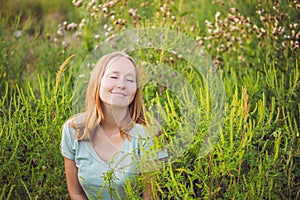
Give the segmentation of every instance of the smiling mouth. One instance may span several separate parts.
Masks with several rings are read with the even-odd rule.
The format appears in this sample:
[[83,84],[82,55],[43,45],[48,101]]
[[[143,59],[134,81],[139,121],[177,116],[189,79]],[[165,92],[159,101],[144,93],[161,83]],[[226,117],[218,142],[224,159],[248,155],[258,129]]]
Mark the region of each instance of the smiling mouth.
[[120,92],[112,92],[113,95],[122,96],[128,96],[124,93]]

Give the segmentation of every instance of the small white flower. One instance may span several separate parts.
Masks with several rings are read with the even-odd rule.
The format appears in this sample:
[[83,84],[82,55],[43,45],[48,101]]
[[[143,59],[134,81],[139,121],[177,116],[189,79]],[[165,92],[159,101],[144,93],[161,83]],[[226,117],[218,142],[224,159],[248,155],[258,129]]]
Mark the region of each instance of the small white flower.
[[22,35],[22,31],[18,30],[14,32],[14,36],[17,38],[21,36]]

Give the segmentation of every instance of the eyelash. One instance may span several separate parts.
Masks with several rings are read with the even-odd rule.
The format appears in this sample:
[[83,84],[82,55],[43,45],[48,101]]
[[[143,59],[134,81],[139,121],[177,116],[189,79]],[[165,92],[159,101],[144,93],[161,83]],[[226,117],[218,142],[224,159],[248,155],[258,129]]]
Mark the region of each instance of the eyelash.
[[[119,78],[116,76],[110,76],[110,78],[115,79]],[[133,80],[129,79],[125,80],[133,83],[135,81]]]

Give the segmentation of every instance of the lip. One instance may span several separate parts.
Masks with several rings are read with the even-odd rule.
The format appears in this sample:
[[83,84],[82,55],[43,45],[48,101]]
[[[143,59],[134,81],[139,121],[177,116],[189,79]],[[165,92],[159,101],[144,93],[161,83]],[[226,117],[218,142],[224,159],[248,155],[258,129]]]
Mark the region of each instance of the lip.
[[126,93],[120,92],[110,92],[114,95],[121,96],[127,96]]

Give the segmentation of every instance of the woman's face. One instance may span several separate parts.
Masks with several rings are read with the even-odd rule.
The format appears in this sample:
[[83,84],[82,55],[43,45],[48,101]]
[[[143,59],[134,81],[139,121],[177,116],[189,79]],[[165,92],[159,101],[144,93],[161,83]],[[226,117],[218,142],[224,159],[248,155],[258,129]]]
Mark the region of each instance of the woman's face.
[[105,72],[101,81],[100,94],[100,98],[104,104],[116,107],[128,107],[132,101],[135,95],[137,88],[137,80],[135,67],[131,61],[127,58],[123,57],[116,57],[111,60],[106,67]]

